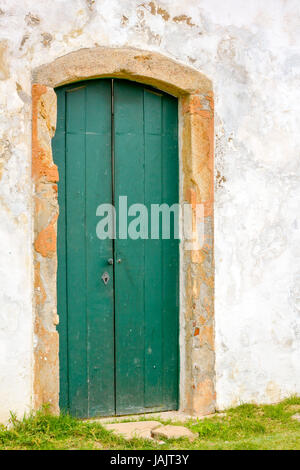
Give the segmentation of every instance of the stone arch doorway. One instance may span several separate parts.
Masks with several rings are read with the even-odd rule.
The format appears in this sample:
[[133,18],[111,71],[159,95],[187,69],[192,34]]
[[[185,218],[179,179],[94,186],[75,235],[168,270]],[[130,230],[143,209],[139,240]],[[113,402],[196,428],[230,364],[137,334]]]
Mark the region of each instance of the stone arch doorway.
[[32,171],[35,207],[34,218],[35,328],[34,373],[34,405],[36,409],[46,402],[51,403],[55,412],[59,411],[59,345],[57,327],[58,321],[56,283],[57,259],[56,234],[58,213],[57,192],[58,170],[52,159],[51,140],[55,132],[57,115],[55,87],[86,79],[105,77],[123,78],[150,85],[177,97],[179,102],[179,122],[180,204],[190,203],[194,209],[200,203],[204,208],[204,244],[197,250],[187,249],[186,239],[182,241],[180,252],[180,410],[196,415],[203,415],[213,412],[215,407],[214,324],[214,276],[213,241],[213,103],[211,82],[200,73],[157,53],[125,48],[99,48],[83,49],[59,58],[50,64],[40,66],[33,71],[32,106]]

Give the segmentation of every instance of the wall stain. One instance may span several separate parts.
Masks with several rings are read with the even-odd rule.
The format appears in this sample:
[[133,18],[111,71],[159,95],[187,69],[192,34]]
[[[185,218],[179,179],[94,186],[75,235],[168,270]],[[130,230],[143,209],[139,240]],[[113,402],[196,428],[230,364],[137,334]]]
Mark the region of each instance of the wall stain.
[[42,38],[42,43],[45,47],[49,47],[53,39],[52,35],[49,33],[45,32],[41,34]]
[[89,10],[93,11],[95,3],[95,0],[86,0],[87,5],[89,9]]
[[31,102],[31,97],[23,90],[21,85],[17,82],[16,83],[16,87],[18,95],[22,101],[26,104],[30,104]]
[[47,115],[41,96],[47,92],[47,88],[43,85],[34,85],[32,91],[32,105],[33,109],[32,132],[32,175],[34,180],[37,181],[43,176],[47,177],[47,180],[56,183],[59,177],[57,168],[52,159],[51,148],[43,147],[40,142],[38,136],[38,123],[41,118],[46,121],[46,125],[49,130],[51,127],[51,122]]
[[217,188],[221,188],[223,187],[225,182],[226,182],[226,179],[224,175],[223,177],[218,169],[216,175]]
[[7,58],[8,52],[8,46],[7,41],[1,41],[0,44],[0,80],[5,80],[9,78],[10,77],[10,73],[9,66]]
[[29,38],[30,36],[27,34],[25,34],[22,38],[20,45],[19,50],[22,50],[23,48],[23,47]]
[[44,257],[49,257],[53,256],[56,252],[56,225],[58,214],[56,214],[53,218],[48,226],[39,233],[34,244],[35,250],[39,253]]
[[189,26],[192,27],[197,26],[193,23],[192,22],[192,18],[187,16],[188,15],[181,15],[173,17],[173,21],[177,23],[185,23]]
[[29,12],[25,17],[25,21],[28,26],[36,26],[40,24],[40,18],[36,15],[33,14]]
[[127,16],[123,15],[122,16],[121,21],[121,25],[124,26],[126,26],[128,24],[129,20]]
[[11,156],[11,145],[9,140],[5,138],[0,140],[0,180],[2,179],[3,171],[6,164],[9,160]]

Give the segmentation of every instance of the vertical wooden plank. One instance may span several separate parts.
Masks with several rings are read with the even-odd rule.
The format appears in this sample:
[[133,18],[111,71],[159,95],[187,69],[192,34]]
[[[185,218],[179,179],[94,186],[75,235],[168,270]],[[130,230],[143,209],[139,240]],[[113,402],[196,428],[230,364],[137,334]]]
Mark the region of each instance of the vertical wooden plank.
[[66,109],[66,181],[67,215],[66,225],[67,241],[67,287],[68,309],[68,338],[69,360],[69,392],[70,414],[80,417],[88,417],[87,349],[86,293],[87,289],[86,276],[86,239],[85,235],[86,223],[86,212],[85,208],[86,188],[85,119],[86,86],[71,90],[67,90],[66,95],[67,104]]
[[[96,230],[99,219],[96,215],[98,204],[111,203],[112,194],[111,177],[111,79],[71,85],[58,90],[58,122],[57,131],[54,141],[54,155],[60,166],[59,200],[60,210],[58,237],[58,307],[62,312],[60,322],[60,377],[61,391],[60,395],[61,407],[78,416],[92,416],[114,414],[115,410],[114,385],[114,323],[113,300],[113,267],[106,262],[113,257],[112,240],[98,240]],[[101,278],[104,271],[108,271],[111,277],[110,283],[106,287]],[[65,94],[67,92],[67,114],[65,117]],[[65,123],[67,119],[66,150],[65,147]],[[67,178],[67,191],[65,191],[65,182]],[[68,169],[65,175],[65,165]],[[66,235],[66,224],[68,228]]]
[[[133,240],[129,239],[116,239],[116,259],[122,259],[122,263],[116,263],[115,272],[115,281],[116,285],[115,298],[116,372],[116,414],[122,414],[138,412],[144,410],[144,257],[144,239]],[[115,127],[114,131],[115,145],[115,195],[117,214],[119,210],[119,196],[127,196],[128,206],[137,203],[144,203],[144,136],[143,113],[143,88],[129,82],[114,80],[114,111]]]
[[68,391],[68,365],[67,316],[66,276],[66,211],[65,174],[65,89],[56,89],[57,99],[57,124],[55,136],[52,141],[52,145],[54,161],[58,168],[59,175],[58,192],[59,213],[57,231],[57,257],[58,261],[57,276],[57,310],[59,317],[59,323],[58,327],[59,337],[59,356],[60,378],[60,386],[59,405],[61,410],[67,411],[69,406]]
[[[163,300],[163,359],[164,363],[163,370],[163,381],[164,401],[166,408],[173,409],[177,409],[178,405],[178,378],[179,374],[178,367],[178,357],[179,353],[178,349],[179,297],[179,241],[174,238],[174,226],[180,222],[177,220],[171,224],[171,236],[170,240],[161,240],[163,252],[162,258]],[[179,183],[178,152],[178,104],[176,99],[168,95],[164,95],[163,102],[163,120],[162,157],[163,201],[170,206],[179,201],[179,193],[178,189]],[[170,220],[174,221],[173,216]]]
[[[114,379],[114,341],[113,266],[108,264],[108,259],[113,257],[113,243],[112,239],[98,240],[96,233],[96,226],[100,219],[96,215],[97,208],[100,204],[112,202],[111,146],[111,80],[90,81],[86,90],[86,213],[87,275],[87,302],[88,336],[87,342],[88,354],[88,378],[89,394],[88,413],[89,417],[101,415],[111,415],[115,413]],[[110,279],[106,286],[101,277],[105,271],[109,273]]]
[[[163,368],[162,345],[163,339],[162,332],[162,289],[163,285],[162,278],[162,247],[160,239],[150,239],[145,242],[145,408],[164,407],[162,386],[163,382]],[[162,95],[145,89],[144,94],[145,147],[145,205],[147,206],[149,215],[149,238],[151,233],[151,224],[156,222],[150,219],[151,211],[151,204],[161,204],[162,198]]]

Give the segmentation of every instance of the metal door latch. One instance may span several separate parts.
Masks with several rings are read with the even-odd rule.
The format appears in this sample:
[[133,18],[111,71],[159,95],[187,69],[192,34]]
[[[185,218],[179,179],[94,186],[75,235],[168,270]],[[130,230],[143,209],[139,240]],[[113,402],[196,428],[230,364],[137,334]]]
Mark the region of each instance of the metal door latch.
[[110,278],[109,274],[107,273],[109,272],[104,272],[101,278],[102,278],[103,281],[106,286],[108,282],[109,282]]

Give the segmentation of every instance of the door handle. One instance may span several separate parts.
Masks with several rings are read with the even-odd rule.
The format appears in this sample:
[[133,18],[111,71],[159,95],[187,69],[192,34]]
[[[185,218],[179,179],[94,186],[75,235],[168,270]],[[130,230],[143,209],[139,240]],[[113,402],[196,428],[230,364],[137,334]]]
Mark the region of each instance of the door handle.
[[113,262],[113,258],[109,258],[107,261],[109,265],[113,265],[114,261]]

